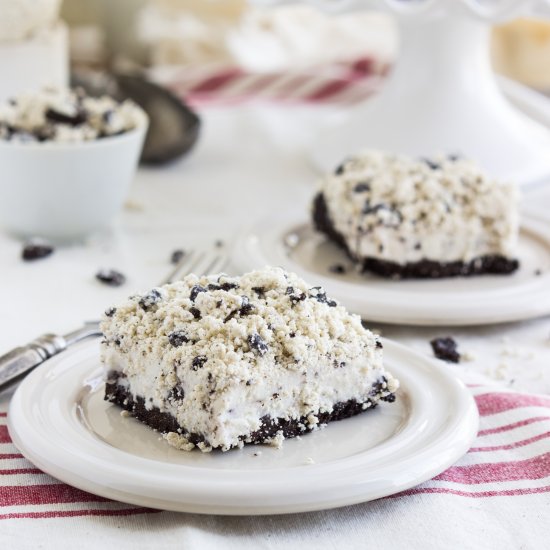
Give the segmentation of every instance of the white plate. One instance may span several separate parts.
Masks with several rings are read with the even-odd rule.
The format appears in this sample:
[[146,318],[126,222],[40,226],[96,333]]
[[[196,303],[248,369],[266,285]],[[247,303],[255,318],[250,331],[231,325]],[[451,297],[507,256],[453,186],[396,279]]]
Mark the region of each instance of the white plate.
[[[331,297],[340,301],[351,311],[370,321],[394,324],[425,325],[477,325],[507,322],[534,318],[550,314],[550,222],[542,220],[529,219],[522,222],[519,246],[520,269],[512,275],[498,276],[488,275],[425,280],[390,280],[374,275],[356,273],[345,253],[321,234],[314,231],[310,224],[304,221],[276,223],[266,219],[249,232],[241,236],[235,247],[234,262],[241,270],[246,271],[269,265],[278,265],[298,274],[312,284],[323,286]],[[329,266],[344,264],[348,269],[345,275],[330,273]]]
[[382,405],[356,417],[330,424],[326,428],[297,439],[286,440],[281,450],[265,446],[246,446],[241,450],[204,454],[198,451],[188,452],[174,450],[152,430],[132,418],[121,416],[119,408],[104,401],[98,344],[95,340],[69,350],[37,369],[24,380],[12,399],[8,418],[10,434],[15,444],[28,459],[50,475],[86,491],[125,502],[162,509],[199,513],[240,515],[302,512],[330,508],[362,502],[392,494],[421,483],[446,469],[467,451],[477,432],[478,422],[477,410],[469,391],[443,367],[391,341],[384,341],[387,368],[400,379],[402,385],[395,403]]

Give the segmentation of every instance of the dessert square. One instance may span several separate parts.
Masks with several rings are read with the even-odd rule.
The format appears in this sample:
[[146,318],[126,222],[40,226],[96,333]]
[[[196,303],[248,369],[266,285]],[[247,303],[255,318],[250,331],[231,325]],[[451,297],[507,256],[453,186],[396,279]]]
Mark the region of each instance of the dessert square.
[[312,215],[315,228],[344,249],[360,270],[391,278],[433,278],[487,274],[511,274],[520,266],[516,258],[518,235],[518,199],[516,186],[495,181],[485,174],[472,162],[455,156],[441,157],[434,160],[413,158],[376,151],[366,151],[343,162],[334,173],[323,178],[313,202]]
[[184,450],[198,448],[206,452],[216,448],[225,451],[251,443],[269,443],[277,446],[286,438],[306,434],[329,422],[353,416],[376,407],[382,401],[393,402],[399,383],[383,366],[381,341],[362,326],[360,318],[329,298],[321,287],[312,287],[295,275],[278,268],[266,268],[237,277],[222,275],[199,277],[191,275],[182,280],[129,298],[126,302],[106,311],[102,321],[102,359],[107,372],[105,399],[120,406],[162,434],[171,445]]

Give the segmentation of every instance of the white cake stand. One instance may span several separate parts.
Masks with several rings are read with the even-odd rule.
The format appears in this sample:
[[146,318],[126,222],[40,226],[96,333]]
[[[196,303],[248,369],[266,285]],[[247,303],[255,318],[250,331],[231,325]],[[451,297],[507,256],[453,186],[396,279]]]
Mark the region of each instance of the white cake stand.
[[550,177],[550,132],[548,128],[528,117],[513,106],[500,89],[490,64],[490,24],[512,18],[523,13],[543,13],[550,5],[550,1],[522,0],[308,0],[312,4],[327,9],[364,7],[389,9],[397,16],[401,40],[400,56],[390,76],[379,94],[354,111],[344,124],[328,129],[314,144],[312,156],[315,164],[324,171],[332,170],[344,157],[364,148],[377,148],[413,155],[429,156],[440,153],[458,153],[476,160],[488,171],[498,177],[525,183],[538,183]]

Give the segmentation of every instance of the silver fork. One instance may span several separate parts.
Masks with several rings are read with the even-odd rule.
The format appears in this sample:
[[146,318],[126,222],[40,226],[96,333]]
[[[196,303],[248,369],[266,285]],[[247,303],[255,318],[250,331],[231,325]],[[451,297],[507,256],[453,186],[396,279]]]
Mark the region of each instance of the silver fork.
[[[14,349],[0,357],[0,393],[17,383],[27,374],[42,363],[80,341],[101,335],[99,327],[99,321],[88,321],[80,328],[65,335],[47,334],[42,335],[25,345]],[[192,250],[185,254],[164,279],[160,281],[159,286],[178,280],[191,273],[202,275],[219,272],[227,265],[229,257],[226,248],[222,245],[209,250]]]

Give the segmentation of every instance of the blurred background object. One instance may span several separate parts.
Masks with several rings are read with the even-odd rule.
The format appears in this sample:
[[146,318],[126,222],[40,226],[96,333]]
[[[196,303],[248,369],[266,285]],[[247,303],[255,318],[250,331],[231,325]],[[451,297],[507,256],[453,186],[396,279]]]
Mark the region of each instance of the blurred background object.
[[[398,48],[397,29],[390,16],[374,12],[333,15],[323,13],[307,5],[292,5],[260,8],[248,5],[246,0],[105,0],[63,0],[62,16],[70,25],[71,60],[78,65],[100,66],[113,63],[126,66],[177,66],[235,65],[251,71],[268,72],[370,56],[386,64],[395,58]],[[550,90],[550,24],[548,20],[523,18],[495,27],[493,34],[493,62],[498,72],[541,90]],[[6,32],[0,20],[0,42]],[[44,4],[59,4],[59,0],[43,0]],[[13,0],[3,0],[2,4],[10,4]]]
[[[281,94],[287,101],[339,101],[347,105],[360,102],[379,89],[381,80],[397,58],[399,47],[398,27],[390,14],[365,10],[348,13],[324,13],[305,3],[260,7],[244,0],[63,0],[60,17],[69,25],[70,58],[73,69],[90,69],[107,71],[117,74],[138,74],[172,90],[180,98],[197,107],[213,98],[217,101],[244,101],[250,98],[278,99]],[[0,61],[6,76],[0,83],[0,98],[15,95],[18,91],[46,84],[61,84],[67,82],[67,46],[66,28],[57,15],[62,0],[0,0],[3,16],[0,22]],[[550,22],[523,18],[494,28],[492,46],[494,67],[503,74],[544,92],[550,91]]]
[[68,82],[67,30],[65,26],[58,18],[61,0],[0,0],[0,67],[2,67],[2,76],[0,80],[0,101],[15,95],[26,89],[38,88],[45,85],[62,85]]
[[495,67],[498,72],[517,80],[527,85],[550,94],[550,21],[542,20],[523,18],[495,28],[493,34],[493,58]]
[[[396,53],[396,40],[395,27],[390,17],[373,12],[333,15],[323,13],[309,6],[297,5],[264,8],[251,6],[244,0],[119,0],[112,2],[105,0],[64,0],[63,16],[71,24],[71,40],[85,42],[82,31],[95,25],[97,32],[97,59],[101,58],[100,41],[107,45],[108,55],[103,57],[104,61],[144,64],[156,66],[176,65],[193,66],[209,64],[233,64],[251,70],[263,72],[316,65],[327,62],[362,57],[371,52],[384,61],[392,60]],[[76,53],[82,50],[82,44],[72,44],[72,51]]]

